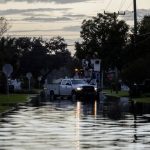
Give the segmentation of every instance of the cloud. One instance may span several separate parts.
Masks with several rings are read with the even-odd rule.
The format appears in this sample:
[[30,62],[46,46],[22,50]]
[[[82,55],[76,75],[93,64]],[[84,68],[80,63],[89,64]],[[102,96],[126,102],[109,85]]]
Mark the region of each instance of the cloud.
[[30,17],[28,16],[32,17],[30,16],[34,17],[32,16],[37,17],[49,17],[51,15],[42,13],[38,12],[40,13],[34,13],[30,12],[32,13],[28,12],[30,13],[26,12],[28,13],[22,13],[22,16],[26,16]]
[[67,17],[63,17],[49,18],[51,17],[46,18],[34,17],[28,17],[21,20],[28,21],[41,22],[48,22],[61,21],[69,21],[72,19]]
[[[0,16],[15,15],[21,15],[23,16],[19,18],[15,17],[11,18],[10,19],[6,17],[8,20],[9,21],[27,21],[42,22],[63,21],[69,21],[74,19],[75,20],[79,20],[83,19],[82,20],[87,17],[86,15],[82,14],[70,14],[66,12],[72,8],[38,8],[36,9],[14,9],[0,10]],[[62,11],[62,15],[61,15],[57,17],[51,17],[50,14],[51,11]]]
[[75,32],[79,33],[81,29],[81,26],[67,26],[69,27],[65,27],[61,29],[46,29],[48,30],[42,29],[43,30],[39,29],[35,29],[31,30],[33,29],[29,30],[12,30],[8,32],[12,33],[22,33],[26,32],[24,33],[38,32],[44,32],[48,33],[46,32],[57,31],[62,31]]
[[81,28],[81,26],[71,26],[67,27],[64,27],[63,30],[64,31],[79,32],[80,32]]
[[40,30],[36,29],[34,30],[30,29],[32,30],[12,30],[8,32],[11,33],[25,33],[38,32],[46,32],[57,31],[59,30],[55,30],[53,29],[54,30],[48,29],[50,30],[46,30],[42,29],[44,30]]
[[66,14],[63,16],[67,17],[80,19],[87,17],[86,15],[80,14]]
[[[25,13],[25,16],[30,16],[25,18],[19,19],[15,18],[13,19],[9,19],[9,21],[17,21],[17,22],[21,21],[36,22],[52,22],[65,21],[78,20],[78,19],[80,20],[85,18],[85,17],[78,15],[66,15],[58,17],[50,17],[49,15],[45,14],[34,14],[30,13],[32,14],[28,14],[26,15]],[[72,31],[75,30],[79,30],[79,27],[77,26],[71,26],[73,27],[68,27],[64,28],[64,30],[68,30]]]
[[[138,9],[137,12],[137,18],[139,21],[142,20],[145,15],[150,15],[150,9]],[[125,17],[124,15],[123,18],[124,19],[127,21],[133,21],[134,17],[134,15],[133,11],[126,11]]]
[[13,15],[17,14],[28,13],[33,12],[31,13],[36,12],[42,12],[46,11],[44,12],[49,11],[47,12],[54,11],[66,11],[70,9],[68,8],[38,8],[36,9],[14,9],[0,10],[0,14],[1,16],[6,15]]
[[90,1],[92,0],[1,0],[0,3],[14,2],[25,2],[30,3],[39,2],[43,3],[47,2],[48,3],[52,2],[61,4],[74,3],[83,2]]

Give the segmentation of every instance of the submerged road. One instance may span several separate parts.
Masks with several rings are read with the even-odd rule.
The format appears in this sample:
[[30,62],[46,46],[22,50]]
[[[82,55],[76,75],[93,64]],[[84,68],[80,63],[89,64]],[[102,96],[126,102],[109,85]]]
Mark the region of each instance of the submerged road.
[[92,150],[107,149],[113,150],[119,149],[144,150],[150,148],[150,115],[147,113],[134,116],[130,110],[130,106],[127,100],[117,101],[106,100],[100,102],[94,101],[90,103],[86,102],[77,101],[73,102],[69,100],[57,100],[52,102],[46,102],[41,105],[37,107],[31,106],[20,106],[19,110],[10,113],[4,117],[0,119],[0,150],[55,150],[81,150],[88,149]]

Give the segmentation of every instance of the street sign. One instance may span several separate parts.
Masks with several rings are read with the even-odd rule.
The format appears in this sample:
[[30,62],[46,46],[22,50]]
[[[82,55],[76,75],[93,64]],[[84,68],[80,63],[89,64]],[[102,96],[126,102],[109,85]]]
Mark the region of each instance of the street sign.
[[31,74],[30,72],[26,74],[26,76],[28,79],[29,81],[32,77],[32,72]]
[[5,64],[2,69],[3,73],[8,77],[10,76],[13,71],[13,68],[11,64]]
[[93,59],[92,58],[91,63],[93,66],[94,71],[100,72],[101,66],[101,60],[99,59]]

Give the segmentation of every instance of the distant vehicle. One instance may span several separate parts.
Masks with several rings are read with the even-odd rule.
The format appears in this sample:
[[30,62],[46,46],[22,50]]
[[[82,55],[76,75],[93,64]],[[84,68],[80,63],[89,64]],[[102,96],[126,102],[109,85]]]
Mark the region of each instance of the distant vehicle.
[[50,99],[53,100],[57,97],[55,96],[65,96],[72,97],[72,100],[76,100],[78,98],[85,96],[91,96],[95,97],[97,94],[97,88],[93,86],[88,84],[85,80],[81,79],[62,79],[61,82],[57,83],[47,84],[45,84],[45,93],[46,91],[47,95],[50,95]]

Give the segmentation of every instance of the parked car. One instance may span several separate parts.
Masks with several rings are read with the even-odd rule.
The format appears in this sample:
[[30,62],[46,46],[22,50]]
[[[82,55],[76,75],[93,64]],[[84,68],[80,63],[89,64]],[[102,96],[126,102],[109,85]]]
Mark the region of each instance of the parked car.
[[86,96],[91,96],[95,97],[97,94],[97,87],[96,89],[93,85],[89,85],[85,80],[81,79],[62,79],[61,82],[57,83],[47,84],[45,84],[45,91],[47,95],[50,95],[50,99],[53,100],[54,100],[56,96],[65,96],[72,97],[72,100],[74,100],[81,97]]

